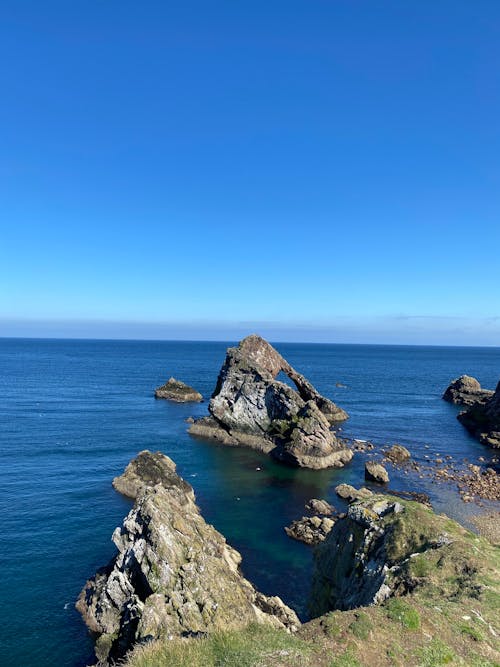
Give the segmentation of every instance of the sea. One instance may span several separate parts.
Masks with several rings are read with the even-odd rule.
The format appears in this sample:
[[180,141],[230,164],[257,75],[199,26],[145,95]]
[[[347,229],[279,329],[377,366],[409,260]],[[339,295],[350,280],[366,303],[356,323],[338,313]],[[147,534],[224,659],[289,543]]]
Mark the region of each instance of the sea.
[[[198,404],[177,404],[154,398],[154,388],[173,376],[192,385],[209,399],[229,342],[204,342],[0,339],[0,527],[2,540],[0,602],[0,664],[4,667],[80,667],[92,663],[93,642],[73,605],[86,580],[115,555],[111,534],[131,508],[131,502],[115,492],[110,483],[137,453],[145,449],[164,452],[176,461],[178,472],[193,485],[202,514],[243,554],[242,571],[263,593],[278,595],[305,619],[312,566],[312,549],[287,537],[283,527],[305,514],[304,505],[311,498],[325,498],[342,510],[342,502],[333,491],[340,482],[362,485],[365,456],[356,454],[351,464],[340,470],[310,471],[286,467],[253,450],[226,447],[188,436],[186,418],[206,415],[208,401]],[[458,409],[440,398],[449,381],[464,373],[476,376],[484,387],[494,388],[500,378],[500,348],[446,347],[277,343],[276,348],[323,393],[347,410],[351,418],[341,426],[344,437],[368,440],[379,446],[400,443],[408,448],[417,462],[426,463],[428,456],[452,455],[457,461],[488,464],[494,453],[471,437],[456,419]],[[390,489],[428,492],[436,510],[467,524],[479,507],[461,502],[454,484],[441,484],[391,469]]]

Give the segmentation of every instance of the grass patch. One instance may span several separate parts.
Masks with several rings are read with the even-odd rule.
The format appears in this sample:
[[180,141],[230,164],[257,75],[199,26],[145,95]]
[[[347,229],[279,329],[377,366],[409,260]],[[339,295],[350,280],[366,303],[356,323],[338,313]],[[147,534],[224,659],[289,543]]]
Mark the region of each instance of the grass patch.
[[461,634],[465,635],[478,642],[484,641],[484,636],[482,632],[477,628],[467,623],[461,623],[458,628]]
[[324,616],[321,622],[321,626],[327,636],[335,639],[339,639],[342,633],[342,628],[338,621],[337,617],[333,612]]
[[352,649],[348,649],[345,653],[341,655],[334,658],[329,667],[362,667],[362,665],[353,653]]
[[271,665],[275,663],[295,665],[308,665],[311,649],[307,643],[284,631],[257,624],[253,624],[242,630],[220,631],[199,639],[161,641],[137,648],[133,651],[126,663],[127,667],[253,667],[257,665]]
[[449,664],[454,660],[455,656],[454,652],[440,640],[435,637],[429,644],[429,645],[419,650],[417,655],[420,660],[419,667],[434,667],[441,665]]
[[392,620],[398,621],[406,628],[412,630],[417,630],[420,626],[420,616],[417,610],[412,607],[406,602],[398,598],[392,598],[385,604],[386,615]]
[[350,629],[353,635],[359,639],[367,640],[373,627],[372,623],[368,615],[364,612],[357,612],[355,619],[349,626],[349,630]]
[[418,555],[411,559],[410,564],[410,573],[414,576],[418,578],[423,578],[427,577],[430,573],[432,569],[431,565],[426,557],[422,555]]

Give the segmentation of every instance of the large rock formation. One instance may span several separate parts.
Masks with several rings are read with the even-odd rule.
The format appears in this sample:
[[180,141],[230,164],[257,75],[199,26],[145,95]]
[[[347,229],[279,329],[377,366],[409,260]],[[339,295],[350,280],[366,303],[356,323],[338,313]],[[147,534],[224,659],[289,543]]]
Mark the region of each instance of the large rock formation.
[[452,381],[443,394],[442,398],[447,401],[458,405],[471,406],[478,402],[483,403],[492,396],[494,392],[490,390],[482,389],[478,380],[468,375],[463,375]]
[[333,527],[335,522],[334,520],[327,517],[314,516],[310,517],[302,517],[301,519],[295,520],[289,526],[285,527],[285,531],[288,536],[292,538],[310,545],[317,544],[324,540]]
[[[348,417],[347,413],[323,396],[268,343],[259,336],[251,335],[246,338],[235,348],[229,348],[209,405],[210,416],[196,421],[188,430],[191,434],[214,439],[228,445],[245,445],[269,453],[279,460],[294,465],[313,468],[340,467],[352,458],[352,452],[339,442],[330,429],[331,425]],[[281,371],[295,384],[295,389],[276,378]]]
[[460,413],[457,417],[462,424],[482,443],[490,446],[494,448],[500,448],[500,382],[499,382],[493,395],[483,402],[474,403],[468,410]]
[[470,545],[461,536],[467,532],[443,515],[437,515],[419,503],[401,500],[393,497],[376,495],[370,498],[350,505],[346,517],[338,520],[326,539],[318,546],[315,555],[311,607],[313,617],[335,609],[346,610],[380,603],[390,596],[405,595],[424,583],[423,574],[435,573],[445,583],[452,573],[448,568],[456,568],[456,573],[465,572],[470,554]]
[[183,382],[171,377],[166,383],[155,390],[155,398],[167,399],[176,402],[200,402],[203,400],[203,396],[193,388]]
[[96,655],[101,664],[122,658],[133,644],[159,638],[193,636],[221,628],[238,628],[255,621],[293,630],[300,625],[295,613],[276,597],[269,598],[258,592],[237,570],[242,556],[227,544],[223,536],[204,521],[195,503],[193,489],[175,473],[175,464],[164,455],[141,452],[121,477],[114,480],[114,486],[131,496],[137,494],[135,505],[112,537],[119,553],[88,582],[78,598],[77,606],[90,630],[96,634]]

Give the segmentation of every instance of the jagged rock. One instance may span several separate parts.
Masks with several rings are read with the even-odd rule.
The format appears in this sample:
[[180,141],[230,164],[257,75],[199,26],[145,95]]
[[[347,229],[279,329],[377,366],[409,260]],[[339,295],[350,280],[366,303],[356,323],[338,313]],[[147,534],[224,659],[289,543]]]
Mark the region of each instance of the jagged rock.
[[[439,516],[420,504],[379,495],[349,506],[346,518],[338,520],[329,535],[316,549],[310,609],[314,617],[335,609],[345,610],[380,603],[390,596],[403,594],[414,589],[420,582],[412,567],[413,556],[431,561],[442,562],[458,568],[464,567],[466,560],[462,565],[451,547],[453,540],[447,535],[451,525],[456,526],[456,531],[466,532],[444,516]],[[444,566],[443,578],[448,574]],[[432,571],[438,568],[433,564]],[[441,548],[441,553],[435,554]]]
[[285,531],[289,537],[306,543],[311,545],[316,544],[324,540],[333,527],[335,522],[334,520],[324,517],[315,516],[311,517],[302,517],[301,519],[293,521],[289,527],[285,527]]
[[[175,479],[175,467],[170,459],[160,462],[160,455],[143,452],[130,464],[122,477],[115,480],[115,486],[126,489],[129,495],[138,494],[135,504],[120,527],[113,532],[113,540],[119,553],[86,584],[76,604],[90,630],[97,634],[96,653],[98,660],[104,663],[121,659],[133,644],[151,639],[191,635],[229,627],[239,628],[253,621],[296,630],[300,624],[295,614],[278,598],[269,598],[259,593],[238,571],[241,555],[227,544],[223,536],[204,521],[195,503],[193,489],[180,478]],[[157,478],[159,482],[154,486],[149,485]]]
[[401,445],[395,443],[389,450],[385,451],[385,457],[394,463],[402,463],[410,459],[411,455],[408,449]]
[[375,481],[379,483],[389,483],[389,476],[386,469],[380,464],[373,461],[367,461],[365,464],[365,479]]
[[309,511],[313,512],[316,514],[327,516],[333,515],[335,512],[335,507],[326,501],[319,499],[311,499],[306,503],[305,508]]
[[495,393],[491,390],[482,389],[478,380],[468,375],[463,375],[452,381],[442,396],[444,400],[458,405],[471,406],[478,402],[483,403]]
[[339,484],[335,489],[336,494],[349,502],[353,502],[371,497],[373,495],[371,491],[365,487],[361,487],[359,490],[352,486],[348,484]]
[[482,443],[490,446],[494,448],[500,448],[500,382],[499,382],[493,395],[484,401],[475,403],[467,410],[460,413],[457,417],[470,433],[476,437]]
[[[128,464],[123,474],[114,478],[112,484],[117,491],[130,498],[135,499],[145,490],[160,484],[166,488],[178,487],[188,500],[194,501],[194,493],[192,487],[176,473],[176,465],[169,457],[159,452],[153,453],[147,450],[143,450]],[[178,497],[182,500],[182,494]]]
[[155,397],[157,398],[166,399],[177,402],[200,402],[204,399],[202,395],[190,386],[172,377],[171,377],[166,383],[155,390]]
[[[330,430],[330,425],[347,418],[347,414],[330,400],[324,397],[275,350],[272,346],[259,336],[251,335],[241,341],[238,347],[228,349],[209,406],[210,417],[198,420],[188,429],[192,435],[211,438],[228,445],[241,444],[271,454],[278,460],[303,467],[320,468],[341,466],[352,458],[352,453]],[[296,389],[276,379],[280,372],[285,373],[295,384]]]

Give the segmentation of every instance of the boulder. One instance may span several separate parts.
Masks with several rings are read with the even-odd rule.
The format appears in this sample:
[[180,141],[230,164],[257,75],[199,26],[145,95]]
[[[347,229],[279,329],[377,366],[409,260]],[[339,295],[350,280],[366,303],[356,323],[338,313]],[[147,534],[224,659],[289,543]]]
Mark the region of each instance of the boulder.
[[317,544],[324,540],[333,527],[335,522],[331,519],[326,517],[312,516],[314,517],[302,517],[301,519],[293,521],[290,526],[285,527],[285,531],[289,537],[305,543],[311,545]]
[[224,628],[241,628],[252,622],[264,623],[279,628],[296,629],[300,624],[294,612],[277,597],[269,598],[257,592],[239,571],[241,555],[226,543],[224,537],[203,519],[196,504],[192,487],[176,475],[173,461],[159,454],[141,453],[127,468],[123,476],[115,480],[115,487],[123,489],[131,496],[137,494],[134,506],[112,537],[118,551],[110,563],[87,582],[78,599],[76,606],[89,628],[96,636],[96,655],[100,665],[121,660],[134,644],[151,640],[202,634]]
[[309,511],[319,515],[328,516],[335,514],[335,507],[326,501],[319,499],[311,499],[306,503],[305,508]]
[[[228,349],[209,406],[210,416],[195,421],[188,430],[192,435],[214,439],[224,444],[231,445],[239,444],[272,454],[278,460],[292,465],[313,468],[340,467],[352,458],[352,451],[338,440],[330,428],[332,424],[347,418],[347,414],[330,400],[320,394],[306,378],[296,371],[267,341],[256,335],[251,335],[241,341],[238,347]],[[279,373],[284,373],[293,383],[295,388],[277,379]]]
[[384,466],[380,464],[373,461],[367,461],[365,464],[365,479],[373,481],[380,483],[389,483],[389,476]]
[[389,450],[385,451],[385,457],[394,463],[402,463],[410,459],[411,455],[408,449],[401,445],[395,443]]
[[470,406],[478,402],[483,403],[495,393],[490,390],[482,389],[480,384],[477,379],[467,375],[463,375],[452,381],[442,396],[443,400],[459,405]]
[[348,484],[339,484],[335,489],[336,494],[340,497],[350,502],[354,502],[360,500],[368,498],[373,495],[371,491],[364,487],[360,488],[359,490],[352,486]]
[[176,402],[200,402],[204,399],[202,395],[190,386],[172,377],[167,382],[155,390],[155,398],[167,399]]
[[497,449],[500,448],[500,382],[499,382],[493,395],[483,402],[476,402],[467,410],[459,413],[457,417],[470,433],[476,437],[482,443]]

